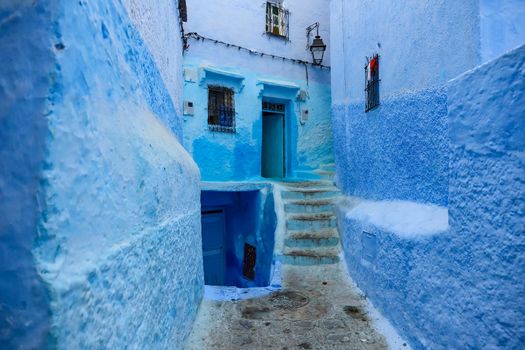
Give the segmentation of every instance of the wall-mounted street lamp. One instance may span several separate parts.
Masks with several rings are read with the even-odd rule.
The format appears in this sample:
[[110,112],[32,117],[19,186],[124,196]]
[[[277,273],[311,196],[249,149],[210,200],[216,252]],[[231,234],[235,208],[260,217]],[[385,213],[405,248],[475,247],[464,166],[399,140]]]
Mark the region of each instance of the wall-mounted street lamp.
[[[325,49],[326,51],[326,46],[323,41],[319,35],[319,23],[317,22],[306,28],[307,36],[307,47],[311,52],[314,65],[321,65],[324,55]],[[315,29],[317,34],[310,45],[310,33]]]

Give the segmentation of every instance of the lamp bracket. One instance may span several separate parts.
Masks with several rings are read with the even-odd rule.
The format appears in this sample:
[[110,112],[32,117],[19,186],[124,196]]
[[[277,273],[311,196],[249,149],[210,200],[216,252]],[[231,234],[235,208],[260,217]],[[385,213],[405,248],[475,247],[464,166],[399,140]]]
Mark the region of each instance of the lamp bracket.
[[315,28],[317,37],[319,34],[319,22],[315,22],[307,27],[306,30],[307,40],[307,44],[306,49],[308,50],[310,47],[310,35],[311,33]]

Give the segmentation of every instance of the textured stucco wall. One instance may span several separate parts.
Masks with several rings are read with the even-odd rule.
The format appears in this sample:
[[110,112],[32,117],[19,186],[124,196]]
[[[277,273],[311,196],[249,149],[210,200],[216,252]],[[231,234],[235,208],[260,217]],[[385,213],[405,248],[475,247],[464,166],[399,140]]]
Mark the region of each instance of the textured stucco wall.
[[[1,114],[2,153],[1,194],[10,200],[9,205],[1,205],[1,269],[0,299],[2,337],[6,336],[12,347],[113,348],[132,346],[143,348],[181,348],[189,332],[203,292],[203,281],[200,228],[199,170],[179,142],[181,122],[157,64],[121,2],[97,1],[38,3],[27,1],[2,7],[2,58],[13,65],[2,69],[1,92],[8,91]],[[20,149],[20,139],[26,139],[27,148]],[[16,290],[2,282],[14,281]],[[30,34],[35,40],[20,40]]]
[[443,88],[435,88],[384,99],[381,106],[375,111],[364,113],[362,104],[339,105],[332,108],[334,143],[338,181],[338,185],[345,194],[376,200],[389,199],[402,199],[446,205],[448,194],[448,161],[447,130],[447,104],[446,94]]
[[[446,137],[446,125],[447,101],[443,86],[446,81],[479,63],[479,4],[473,0],[459,2],[447,0],[435,1],[412,1],[402,4],[396,1],[372,2],[332,0],[330,4],[331,28],[331,51],[332,119],[338,184],[345,194],[378,200],[385,199],[401,199],[447,205],[447,182],[448,151]],[[381,54],[379,70],[381,106],[365,114],[364,70],[365,57],[375,53]]]
[[182,41],[180,37],[180,32],[178,6],[178,0],[147,1],[141,0],[122,0],[130,18],[137,29],[149,50],[155,62],[164,83],[173,101],[178,116],[182,116]]
[[[260,79],[268,79],[295,85],[309,93],[309,98],[306,102],[296,103],[295,94],[287,93],[279,97],[291,100],[290,113],[287,117],[288,177],[304,177],[304,172],[317,167],[320,163],[333,163],[330,111],[330,71],[280,60],[265,56],[256,55],[208,42],[189,40],[190,47],[184,58],[185,67],[191,69],[198,77],[197,82],[184,81],[184,99],[194,102],[195,116],[185,116],[184,133],[184,143],[199,165],[204,180],[235,180],[254,179],[260,177],[262,127],[261,96],[269,92],[261,92],[262,86],[258,83]],[[185,27],[186,32],[195,31],[202,35],[239,45],[266,53],[311,61],[311,54],[306,48],[306,26],[319,20],[321,26],[320,33],[327,44],[329,39],[328,6],[324,1],[286,1],[285,6],[290,9],[290,42],[265,35],[265,2],[232,1],[224,2],[187,1],[189,21]],[[207,131],[207,81],[199,82],[201,69],[205,65],[237,73],[244,77],[242,90],[236,91],[235,100],[237,133],[233,135]],[[309,109],[310,120],[303,125],[299,123],[300,109]],[[224,79],[214,81],[222,85],[234,87],[232,83]],[[329,57],[325,57],[324,64],[329,64]]]
[[[331,0],[332,110],[337,182],[348,198],[339,205],[338,222],[346,261],[351,275],[379,309],[417,349],[481,348],[496,349],[518,349],[524,346],[523,280],[525,269],[521,260],[524,226],[523,108],[524,104],[523,48],[460,77],[456,76],[479,64],[483,51],[483,17],[480,22],[478,1],[457,2],[453,1],[367,2]],[[364,114],[364,56],[374,52],[380,53],[381,107]]]
[[451,229],[458,242],[455,247],[464,247],[466,278],[466,300],[470,306],[465,311],[469,324],[469,334],[488,335],[475,340],[480,347],[521,348],[525,347],[525,263],[522,256],[525,240],[525,46],[521,46],[496,60],[452,81],[448,88],[449,102],[449,132],[451,153],[450,162],[449,208]]
[[[457,314],[458,308],[467,296],[457,289],[461,286],[456,279],[464,274],[462,267],[450,263],[450,253],[457,251],[450,243],[450,238],[447,234],[447,208],[410,202],[405,203],[397,201],[369,203],[356,200],[356,202],[338,206],[338,222],[345,259],[350,274],[359,287],[382,313],[409,342],[413,349],[453,349],[466,348],[468,338],[459,336],[465,331],[462,316]],[[428,222],[434,218],[440,211],[445,213],[444,218],[440,218],[436,227],[428,226]],[[389,216],[394,218],[389,222],[376,222],[368,218],[375,216],[385,218]],[[411,226],[412,230],[405,235],[398,229]],[[373,212],[373,204],[381,209]],[[414,225],[414,221],[419,221],[419,225]]]
[[[35,6],[29,6],[31,1],[9,1],[0,3],[0,75],[0,343],[2,348],[38,348],[46,345],[46,337],[49,327],[49,299],[47,291],[37,271],[33,261],[32,248],[37,235],[37,226],[39,211],[39,199],[41,195],[38,191],[40,184],[39,172],[44,163],[47,122],[43,117],[49,85],[48,74],[53,68],[54,61],[49,38],[52,29],[47,25],[52,19],[53,7],[48,7],[40,2]],[[23,37],[27,40],[16,40]]]
[[525,43],[525,22],[523,19],[525,16],[525,0],[480,0],[480,19],[481,41],[481,53],[482,63],[495,58],[504,53]]
[[390,201],[372,202],[355,198],[340,205],[338,219],[346,261],[351,275],[374,303],[416,349],[448,349],[452,348],[473,349],[521,349],[525,344],[525,289],[522,282],[525,275],[525,265],[522,260],[525,228],[525,169],[523,161],[525,146],[524,104],[525,96],[525,46],[451,81],[447,87],[448,112],[449,184],[449,208],[411,202]]

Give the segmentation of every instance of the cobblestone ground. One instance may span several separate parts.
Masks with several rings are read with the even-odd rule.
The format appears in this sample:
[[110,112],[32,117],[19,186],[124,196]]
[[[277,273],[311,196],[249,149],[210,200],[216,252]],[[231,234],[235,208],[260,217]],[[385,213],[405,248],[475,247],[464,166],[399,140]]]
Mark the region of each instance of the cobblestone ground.
[[204,300],[199,311],[187,348],[196,350],[207,349],[345,349],[387,349],[384,337],[375,331],[364,309],[365,302],[351,282],[342,268],[340,263],[328,265],[306,266],[283,265],[283,289],[266,297],[237,301],[216,301]]

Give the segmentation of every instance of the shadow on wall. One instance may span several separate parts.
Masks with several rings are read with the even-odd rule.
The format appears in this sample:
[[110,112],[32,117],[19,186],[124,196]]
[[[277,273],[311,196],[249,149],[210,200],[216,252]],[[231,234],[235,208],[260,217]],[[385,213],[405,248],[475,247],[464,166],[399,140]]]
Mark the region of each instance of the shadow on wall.
[[51,314],[49,293],[35,265],[32,249],[38,234],[37,230],[39,211],[43,202],[42,193],[38,191],[41,179],[40,174],[46,156],[45,145],[48,134],[48,120],[44,118],[49,92],[49,72],[53,70],[54,56],[48,40],[52,29],[47,27],[53,18],[53,9],[40,1],[31,7],[29,1],[8,1],[0,3],[0,104],[0,347],[9,349],[22,348],[41,348],[47,346]]

